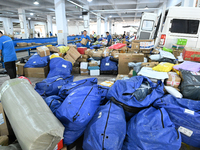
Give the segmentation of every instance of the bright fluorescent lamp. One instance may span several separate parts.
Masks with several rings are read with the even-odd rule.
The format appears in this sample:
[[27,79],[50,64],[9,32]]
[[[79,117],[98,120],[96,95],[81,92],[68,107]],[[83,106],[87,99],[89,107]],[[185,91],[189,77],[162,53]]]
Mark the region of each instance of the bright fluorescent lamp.
[[69,21],[71,20],[66,20]]
[[92,0],[87,0],[88,2],[92,2]]
[[148,6],[146,6],[145,9],[148,9]]
[[55,17],[52,18],[55,19]]
[[33,4],[35,5],[39,5],[39,2],[36,0],[35,0]]
[[30,16],[28,19],[29,20],[31,20]]
[[79,17],[82,18],[82,16]]
[[111,14],[109,17],[110,18],[112,18]]
[[29,14],[32,16],[35,14],[31,13]]

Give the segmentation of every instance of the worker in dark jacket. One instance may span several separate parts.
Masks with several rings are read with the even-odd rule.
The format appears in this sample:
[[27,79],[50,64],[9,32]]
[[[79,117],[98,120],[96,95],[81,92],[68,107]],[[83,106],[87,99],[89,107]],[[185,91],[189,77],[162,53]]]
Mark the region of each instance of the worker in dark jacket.
[[3,35],[3,34],[0,30],[0,57],[4,56],[3,57],[3,59],[6,71],[7,71],[7,73],[10,77],[10,79],[16,78],[16,67],[15,62],[17,59],[17,58],[13,42],[11,38],[7,36]]
[[108,33],[110,32],[106,32],[107,38],[107,47],[112,45],[112,38],[110,34]]

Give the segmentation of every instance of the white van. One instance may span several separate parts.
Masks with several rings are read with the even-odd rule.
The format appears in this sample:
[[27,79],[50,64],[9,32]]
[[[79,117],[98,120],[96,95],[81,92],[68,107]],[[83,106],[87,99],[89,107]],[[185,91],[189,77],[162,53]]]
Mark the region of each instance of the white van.
[[159,46],[164,47],[171,48],[173,44],[175,44],[177,43],[177,39],[181,38],[183,39],[187,39],[187,47],[191,47],[200,48],[200,37],[199,39],[200,33],[199,25],[200,21],[200,8],[192,7],[172,7],[167,11],[166,12],[165,17],[163,21],[163,27],[162,25],[161,35],[160,39]]
[[157,14],[153,13],[143,13],[141,18],[140,25],[137,32],[137,36],[136,39],[139,40],[148,39],[152,39],[155,31],[155,26],[157,23]]

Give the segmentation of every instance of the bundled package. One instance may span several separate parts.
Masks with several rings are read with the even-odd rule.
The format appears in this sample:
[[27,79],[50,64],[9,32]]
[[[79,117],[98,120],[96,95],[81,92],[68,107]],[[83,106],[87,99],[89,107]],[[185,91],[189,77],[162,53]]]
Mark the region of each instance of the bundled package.
[[44,46],[39,47],[35,48],[37,49],[37,53],[42,57],[49,56],[50,55],[50,51],[48,47]]
[[49,149],[53,150],[56,146],[59,141],[63,138],[63,134],[64,128],[62,124],[59,121],[53,114],[42,98],[34,89],[31,84],[27,80],[23,79],[14,79],[12,80],[8,80],[2,85],[0,90],[1,92],[0,97],[3,107],[10,122],[14,132],[18,140],[20,145],[23,150],[37,150],[41,149],[42,150]]
[[177,73],[173,72],[168,72],[168,75],[169,77],[166,82],[168,86],[172,86],[173,87],[178,88],[179,84],[180,86],[181,79]]
[[56,53],[60,52],[60,49],[54,46],[49,46],[51,47],[48,47],[50,51],[51,52],[55,52]]
[[88,42],[84,37],[81,41],[81,44],[86,45],[87,45],[87,41]]

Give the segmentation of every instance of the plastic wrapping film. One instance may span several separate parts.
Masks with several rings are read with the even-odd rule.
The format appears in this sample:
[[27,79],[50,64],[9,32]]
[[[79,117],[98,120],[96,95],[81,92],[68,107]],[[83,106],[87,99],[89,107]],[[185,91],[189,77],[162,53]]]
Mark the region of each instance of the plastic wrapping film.
[[1,145],[0,150],[22,150],[19,144],[17,142],[16,144],[12,144],[8,146],[2,146]]
[[0,98],[5,111],[20,145],[23,150],[53,150],[58,142],[63,138],[64,127],[59,121],[53,114],[42,98],[34,89],[27,80],[23,79],[13,79],[5,82],[0,89],[1,93],[0,94]]

